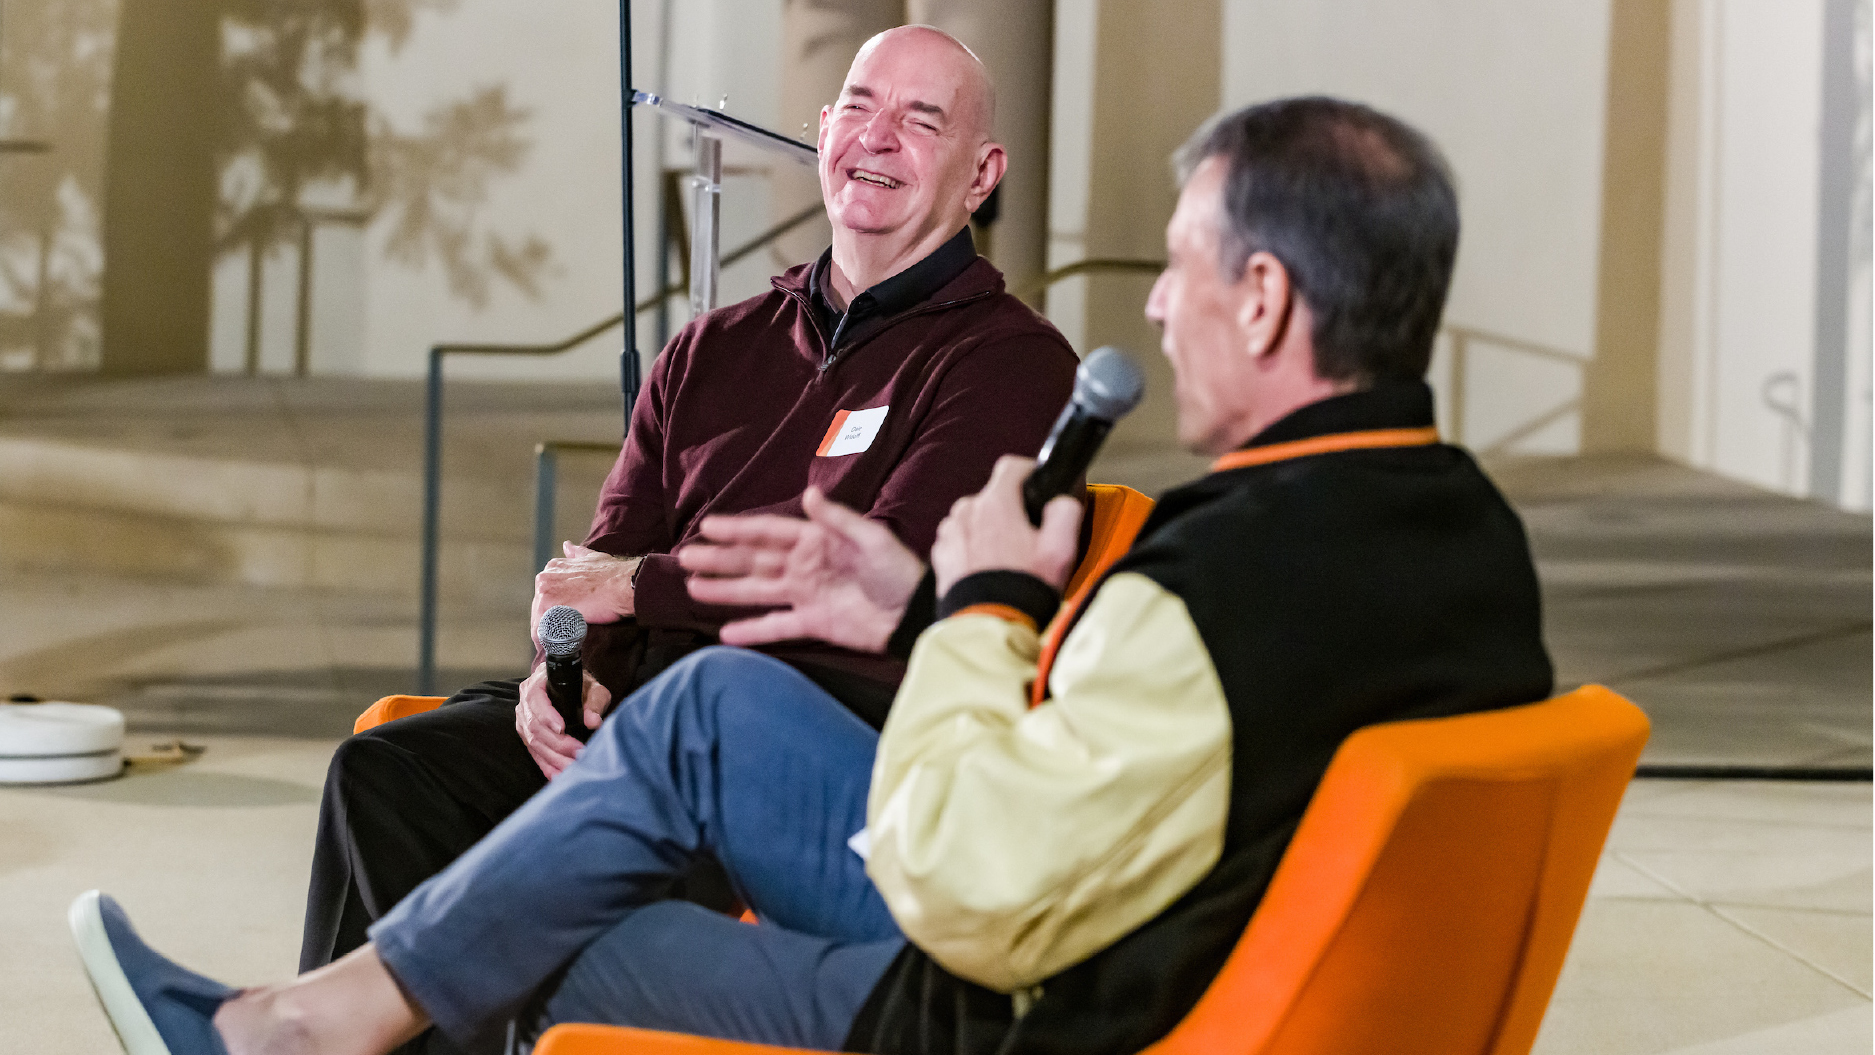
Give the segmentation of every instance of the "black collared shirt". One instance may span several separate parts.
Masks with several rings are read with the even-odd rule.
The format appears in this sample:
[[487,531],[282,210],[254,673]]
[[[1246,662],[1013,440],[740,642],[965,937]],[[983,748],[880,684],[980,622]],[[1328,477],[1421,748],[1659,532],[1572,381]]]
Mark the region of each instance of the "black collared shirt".
[[859,333],[868,321],[888,319],[929,298],[967,268],[977,257],[970,229],[966,226],[950,239],[920,261],[858,294],[843,314],[835,309],[828,294],[828,273],[831,263],[831,247],[822,254],[810,272],[808,282],[811,303],[824,333],[829,334],[829,363]]

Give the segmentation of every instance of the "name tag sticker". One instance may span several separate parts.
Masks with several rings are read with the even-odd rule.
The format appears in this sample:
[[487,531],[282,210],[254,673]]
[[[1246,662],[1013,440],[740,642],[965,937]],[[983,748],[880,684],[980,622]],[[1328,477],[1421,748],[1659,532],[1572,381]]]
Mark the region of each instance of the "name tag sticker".
[[888,405],[853,411],[841,410],[836,414],[817,452],[818,456],[835,457],[859,453],[868,450],[879,431],[889,410]]

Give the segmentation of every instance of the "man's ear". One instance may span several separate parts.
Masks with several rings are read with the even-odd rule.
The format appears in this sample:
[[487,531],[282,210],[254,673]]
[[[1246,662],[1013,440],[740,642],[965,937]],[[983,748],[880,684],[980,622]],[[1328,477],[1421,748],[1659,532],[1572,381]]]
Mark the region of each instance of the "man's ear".
[[1253,358],[1260,358],[1276,351],[1282,342],[1288,322],[1291,300],[1290,280],[1284,265],[1269,252],[1259,251],[1250,255],[1235,286],[1239,299],[1236,321],[1246,349]]
[[824,153],[830,116],[832,111],[832,104],[822,106],[819,116],[819,120],[816,138],[816,150]]
[[973,213],[992,192],[1006,171],[1007,157],[1004,148],[999,143],[989,142],[980,147],[974,178],[965,199],[966,210]]

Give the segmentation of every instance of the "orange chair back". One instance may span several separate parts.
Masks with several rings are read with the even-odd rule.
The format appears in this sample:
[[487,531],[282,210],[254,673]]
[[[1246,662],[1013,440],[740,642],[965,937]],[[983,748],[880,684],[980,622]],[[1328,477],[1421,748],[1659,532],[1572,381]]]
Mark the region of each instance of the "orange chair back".
[[394,695],[381,698],[369,707],[355,720],[353,733],[358,734],[395,719],[434,710],[445,701],[446,697],[430,696]]
[[1632,704],[1601,686],[1588,686],[1553,700],[1501,711],[1370,727],[1349,738],[1336,754],[1243,938],[1192,1013],[1147,1055],[1321,1055],[1382,1051],[1400,1055],[1527,1055],[1557,979],[1605,839],[1648,734],[1648,719]]
[[1154,507],[1155,501],[1137,490],[1121,485],[1091,483],[1086,486],[1091,508],[1088,514],[1091,525],[1087,550],[1064,589],[1064,602],[1071,607],[1100,575],[1130,548],[1140,528]]

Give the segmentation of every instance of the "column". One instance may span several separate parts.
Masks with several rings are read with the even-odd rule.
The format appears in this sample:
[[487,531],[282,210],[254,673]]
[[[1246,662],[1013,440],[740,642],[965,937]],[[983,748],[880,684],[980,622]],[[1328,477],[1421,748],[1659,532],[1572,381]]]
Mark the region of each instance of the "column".
[[[1003,271],[1010,290],[1019,289],[1046,270],[1051,85],[1054,29],[1053,0],[907,0],[907,22],[932,25],[957,37],[984,62],[997,86],[996,138],[1008,152],[1009,168],[1001,184],[1000,213],[992,229],[991,260]],[[1040,291],[1028,298],[1034,306],[1043,303]]]

